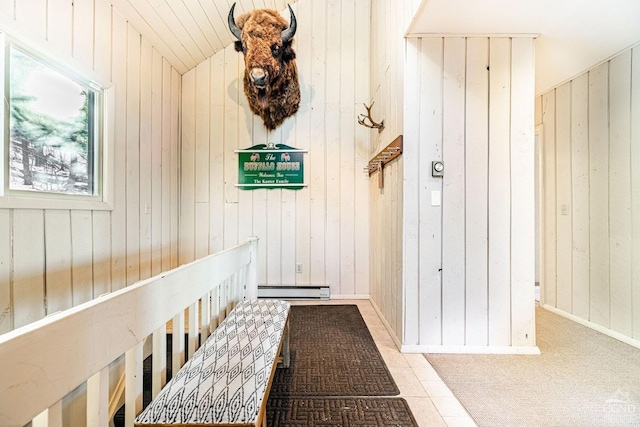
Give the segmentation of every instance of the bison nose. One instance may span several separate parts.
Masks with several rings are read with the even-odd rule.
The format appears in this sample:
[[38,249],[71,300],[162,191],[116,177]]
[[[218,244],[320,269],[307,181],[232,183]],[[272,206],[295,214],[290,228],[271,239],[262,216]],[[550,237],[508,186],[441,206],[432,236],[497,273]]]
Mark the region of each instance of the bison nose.
[[255,86],[264,86],[267,84],[268,74],[263,69],[259,68],[252,68],[250,74],[251,78]]

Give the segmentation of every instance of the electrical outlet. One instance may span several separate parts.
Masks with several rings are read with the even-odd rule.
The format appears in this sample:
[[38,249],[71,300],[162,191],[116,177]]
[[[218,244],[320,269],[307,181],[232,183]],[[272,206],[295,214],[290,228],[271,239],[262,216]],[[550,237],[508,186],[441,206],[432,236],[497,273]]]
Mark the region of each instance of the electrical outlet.
[[302,273],[303,271],[303,265],[301,263],[297,263],[296,266],[296,273]]

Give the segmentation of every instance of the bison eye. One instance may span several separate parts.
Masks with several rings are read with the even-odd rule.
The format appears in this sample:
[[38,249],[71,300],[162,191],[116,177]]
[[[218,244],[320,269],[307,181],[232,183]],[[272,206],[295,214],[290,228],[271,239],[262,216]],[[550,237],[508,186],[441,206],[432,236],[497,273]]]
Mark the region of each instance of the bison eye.
[[276,57],[280,56],[281,50],[280,46],[276,44],[275,44],[271,46],[271,51],[273,56]]
[[240,41],[235,41],[234,46],[236,51],[239,52],[243,52],[243,54],[246,54],[246,46]]

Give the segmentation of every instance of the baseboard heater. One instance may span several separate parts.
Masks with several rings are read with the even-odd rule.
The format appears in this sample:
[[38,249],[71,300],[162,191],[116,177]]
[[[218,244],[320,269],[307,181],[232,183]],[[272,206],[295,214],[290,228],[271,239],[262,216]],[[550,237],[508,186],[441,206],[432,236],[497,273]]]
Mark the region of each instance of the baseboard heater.
[[258,297],[263,298],[289,300],[330,300],[330,290],[329,286],[286,286],[258,286]]

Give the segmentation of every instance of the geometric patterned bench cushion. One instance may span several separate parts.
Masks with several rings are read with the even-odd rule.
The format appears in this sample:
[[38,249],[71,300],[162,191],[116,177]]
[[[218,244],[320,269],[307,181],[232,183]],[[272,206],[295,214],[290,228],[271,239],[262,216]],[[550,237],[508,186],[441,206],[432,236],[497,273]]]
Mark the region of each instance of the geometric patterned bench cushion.
[[240,302],[162,390],[152,402],[135,420],[135,425],[192,424],[251,424],[255,422],[263,400],[273,364],[283,333],[290,306],[288,302],[276,300],[249,300]]

